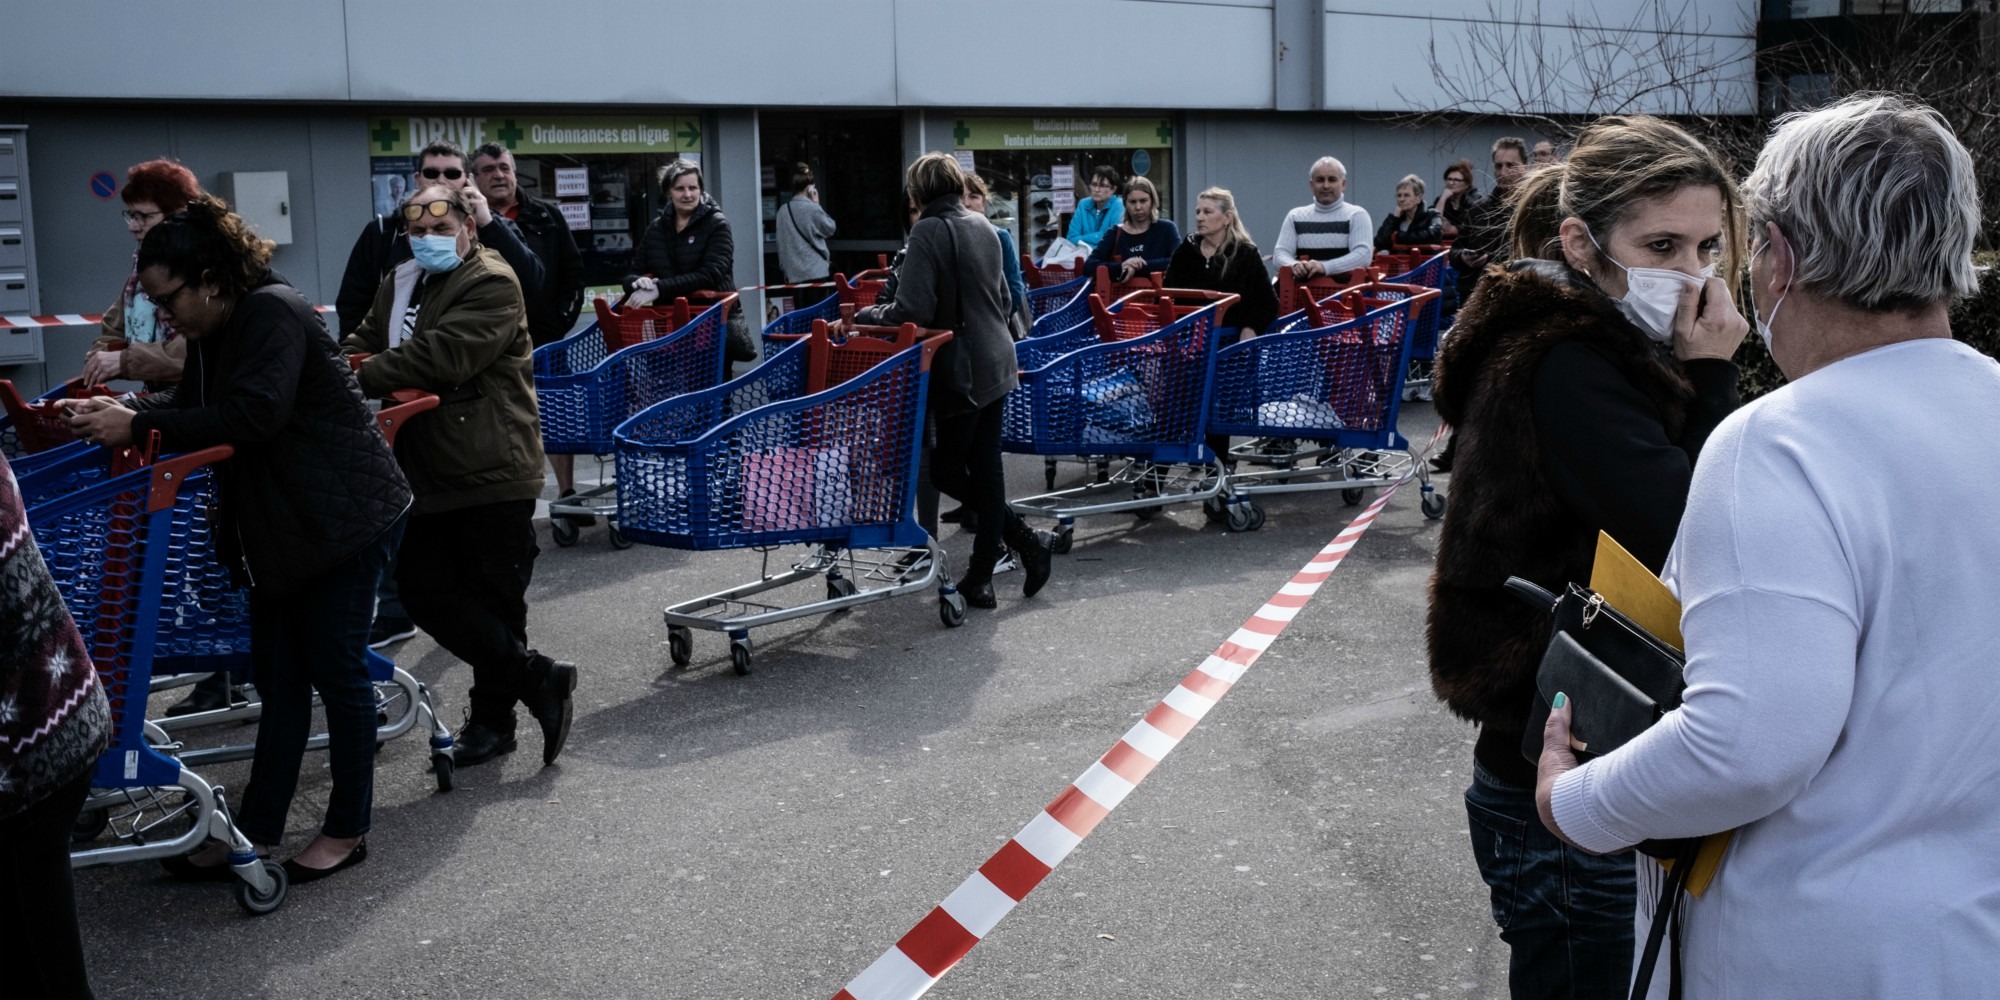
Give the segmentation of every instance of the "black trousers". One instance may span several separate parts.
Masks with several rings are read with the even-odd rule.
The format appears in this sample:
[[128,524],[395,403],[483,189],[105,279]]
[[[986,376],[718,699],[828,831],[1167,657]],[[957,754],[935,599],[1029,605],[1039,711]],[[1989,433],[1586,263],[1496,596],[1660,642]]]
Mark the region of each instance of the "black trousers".
[[1027,529],[1025,523],[1007,506],[1001,447],[1005,398],[975,411],[935,419],[936,442],[930,456],[930,478],[937,490],[967,506],[979,518],[968,576],[988,575],[999,557],[1005,535]]
[[20,813],[0,819],[0,968],[7,984],[6,995],[57,1000],[92,1000],[77,920],[69,858],[70,833],[90,788],[91,771],[87,769],[69,784]]
[[468,696],[472,721],[506,735],[514,731],[516,705],[532,695],[530,665],[538,655],[527,645],[525,596],[539,550],[533,526],[534,500],[501,502],[411,517],[398,557],[397,576],[404,604],[414,622],[449,652],[473,667],[474,682]]
[[312,694],[319,692],[327,724],[331,789],[321,833],[334,838],[359,837],[370,830],[377,727],[375,693],[368,672],[368,638],[376,587],[405,527],[399,520],[354,556],[293,592],[274,597],[251,591],[253,679],[264,704],[252,767],[237,816],[239,828],[254,843],[273,846],[282,840],[312,724]]

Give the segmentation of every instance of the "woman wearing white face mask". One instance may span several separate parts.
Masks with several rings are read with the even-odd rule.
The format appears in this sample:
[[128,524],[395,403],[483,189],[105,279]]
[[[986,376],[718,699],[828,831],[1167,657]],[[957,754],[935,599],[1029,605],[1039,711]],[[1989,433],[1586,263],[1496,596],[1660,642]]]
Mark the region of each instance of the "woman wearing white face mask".
[[1428,641],[1433,688],[1453,711],[1481,726],[1467,803],[1472,844],[1511,958],[1514,996],[1623,996],[1631,973],[1635,875],[1630,854],[1594,857],[1561,842],[1540,825],[1534,804],[1535,766],[1521,751],[1537,665],[1548,638],[1548,617],[1503,592],[1504,578],[1517,574],[1561,593],[1566,583],[1588,583],[1597,533],[1606,530],[1656,572],[1664,560],[1682,513],[1695,460],[1711,430],[1738,404],[1733,353],[1749,330],[1720,275],[1734,274],[1741,230],[1739,194],[1720,158],[1687,133],[1661,119],[1605,118],[1582,132],[1570,160],[1533,173],[1514,193],[1512,266],[1481,279],[1437,360],[1436,405],[1456,432],[1457,452],[1431,589]]

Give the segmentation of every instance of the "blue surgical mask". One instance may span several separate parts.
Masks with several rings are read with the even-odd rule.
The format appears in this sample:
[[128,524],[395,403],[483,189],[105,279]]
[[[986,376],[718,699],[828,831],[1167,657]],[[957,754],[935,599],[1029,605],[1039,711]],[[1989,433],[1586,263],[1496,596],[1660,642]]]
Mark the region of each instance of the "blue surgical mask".
[[463,263],[458,251],[457,237],[444,235],[412,236],[409,241],[416,261],[426,273],[437,274],[451,271]]

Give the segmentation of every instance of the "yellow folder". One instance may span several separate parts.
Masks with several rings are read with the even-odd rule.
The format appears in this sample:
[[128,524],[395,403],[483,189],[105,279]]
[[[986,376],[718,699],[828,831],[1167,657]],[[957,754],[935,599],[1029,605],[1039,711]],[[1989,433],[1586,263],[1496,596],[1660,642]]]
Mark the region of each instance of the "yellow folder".
[[[1591,589],[1603,598],[1606,603],[1664,642],[1684,652],[1684,641],[1680,628],[1681,605],[1666,585],[1608,534],[1600,532],[1591,579]],[[1704,893],[1717,873],[1733,833],[1724,832],[1704,838],[1688,881],[1689,894],[1698,898]],[[1661,861],[1663,867],[1671,868],[1671,861]]]

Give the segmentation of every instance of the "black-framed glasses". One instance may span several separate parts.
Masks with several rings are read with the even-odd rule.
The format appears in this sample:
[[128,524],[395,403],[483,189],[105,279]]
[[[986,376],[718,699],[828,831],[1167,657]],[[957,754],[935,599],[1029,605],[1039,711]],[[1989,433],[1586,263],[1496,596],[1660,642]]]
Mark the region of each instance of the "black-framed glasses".
[[164,211],[158,210],[148,212],[129,209],[125,209],[120,213],[127,224],[142,223],[149,218],[159,216],[163,217],[166,213]]
[[170,313],[172,309],[171,304],[183,290],[187,288],[189,283],[185,281],[173,289],[159,295],[152,295],[148,296],[156,308],[167,309]]
[[451,201],[441,199],[423,204],[409,204],[402,207],[403,217],[408,221],[419,221],[425,214],[440,218],[444,217],[456,207]]
[[423,178],[435,180],[441,177],[448,180],[458,180],[464,177],[465,173],[462,169],[454,167],[449,168],[425,167],[419,172]]

